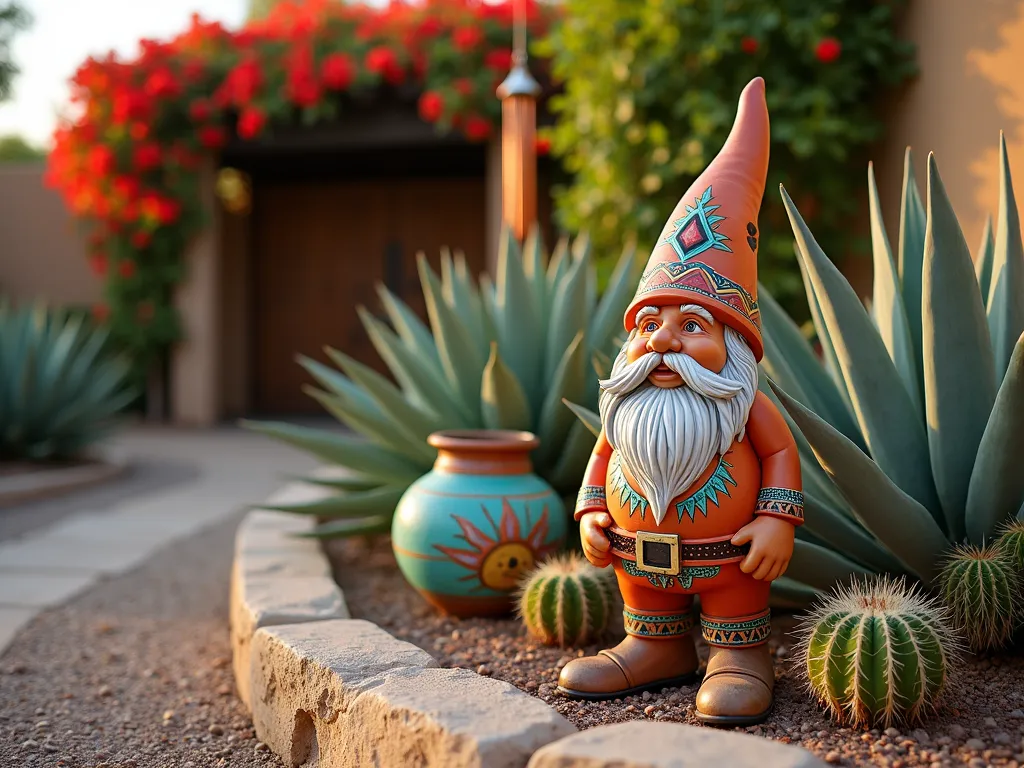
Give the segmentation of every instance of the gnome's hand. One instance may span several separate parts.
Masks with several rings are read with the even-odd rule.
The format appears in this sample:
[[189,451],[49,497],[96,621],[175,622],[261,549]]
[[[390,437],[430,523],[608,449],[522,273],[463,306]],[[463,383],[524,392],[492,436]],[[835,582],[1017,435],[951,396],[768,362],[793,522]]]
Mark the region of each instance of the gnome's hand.
[[792,524],[774,517],[762,516],[740,529],[731,539],[731,543],[738,546],[750,542],[750,550],[740,565],[741,572],[753,575],[754,579],[771,581],[779,577],[785,572],[793,553],[795,530]]
[[611,564],[610,542],[604,530],[612,525],[612,518],[607,512],[593,511],[584,514],[580,519],[581,541],[586,559],[595,566],[601,568]]

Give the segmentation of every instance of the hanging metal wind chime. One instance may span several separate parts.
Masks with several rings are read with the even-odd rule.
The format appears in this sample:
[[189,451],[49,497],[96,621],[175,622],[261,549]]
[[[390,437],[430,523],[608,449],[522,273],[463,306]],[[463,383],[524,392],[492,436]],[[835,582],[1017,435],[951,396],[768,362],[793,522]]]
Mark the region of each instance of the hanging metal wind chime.
[[514,11],[514,40],[511,71],[496,91],[502,102],[502,218],[518,239],[522,242],[537,219],[536,114],[540,86],[530,73],[527,65],[525,0],[516,0]]

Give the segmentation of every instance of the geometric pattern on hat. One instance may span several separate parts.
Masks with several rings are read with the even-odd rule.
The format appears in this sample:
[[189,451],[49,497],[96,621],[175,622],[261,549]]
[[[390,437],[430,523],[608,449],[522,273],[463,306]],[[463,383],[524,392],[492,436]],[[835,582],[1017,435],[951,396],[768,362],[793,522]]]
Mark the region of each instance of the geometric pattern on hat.
[[746,316],[756,328],[760,329],[760,313],[757,301],[742,286],[723,276],[707,265],[700,262],[691,261],[685,262],[674,262],[657,264],[642,275],[637,298],[651,291],[669,288],[677,288],[694,292],[731,307]]
[[726,218],[713,213],[721,207],[713,204],[712,186],[708,186],[699,199],[695,198],[694,206],[685,205],[686,215],[672,223],[676,229],[664,241],[670,243],[684,262],[710,249],[732,252],[731,248],[724,243],[730,239],[725,234],[717,231],[721,222]]

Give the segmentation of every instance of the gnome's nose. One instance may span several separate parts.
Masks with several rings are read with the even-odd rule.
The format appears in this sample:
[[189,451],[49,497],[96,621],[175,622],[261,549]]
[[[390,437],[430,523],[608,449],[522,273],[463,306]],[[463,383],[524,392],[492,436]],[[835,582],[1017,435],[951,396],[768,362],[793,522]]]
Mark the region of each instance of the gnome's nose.
[[667,324],[665,324],[652,334],[648,341],[647,346],[649,350],[661,354],[671,351],[678,352],[683,348],[678,334]]

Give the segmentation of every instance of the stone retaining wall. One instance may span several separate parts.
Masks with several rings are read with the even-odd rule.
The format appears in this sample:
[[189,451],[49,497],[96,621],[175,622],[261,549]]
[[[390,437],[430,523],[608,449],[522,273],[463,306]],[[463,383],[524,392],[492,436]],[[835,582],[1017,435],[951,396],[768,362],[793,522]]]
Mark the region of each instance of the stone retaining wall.
[[[806,751],[751,736],[672,723],[632,722],[579,731],[549,705],[509,684],[462,669],[442,669],[426,651],[395,638],[372,622],[350,618],[342,593],[332,578],[330,566],[317,541],[298,537],[315,525],[311,518],[257,509],[245,517],[237,533],[231,586],[230,623],[235,678],[239,696],[252,713],[256,735],[292,768],[337,768],[352,766],[467,768],[609,768],[728,765],[735,768],[814,768],[825,765]],[[330,492],[318,486],[293,483],[272,499],[277,503],[316,498]]]

